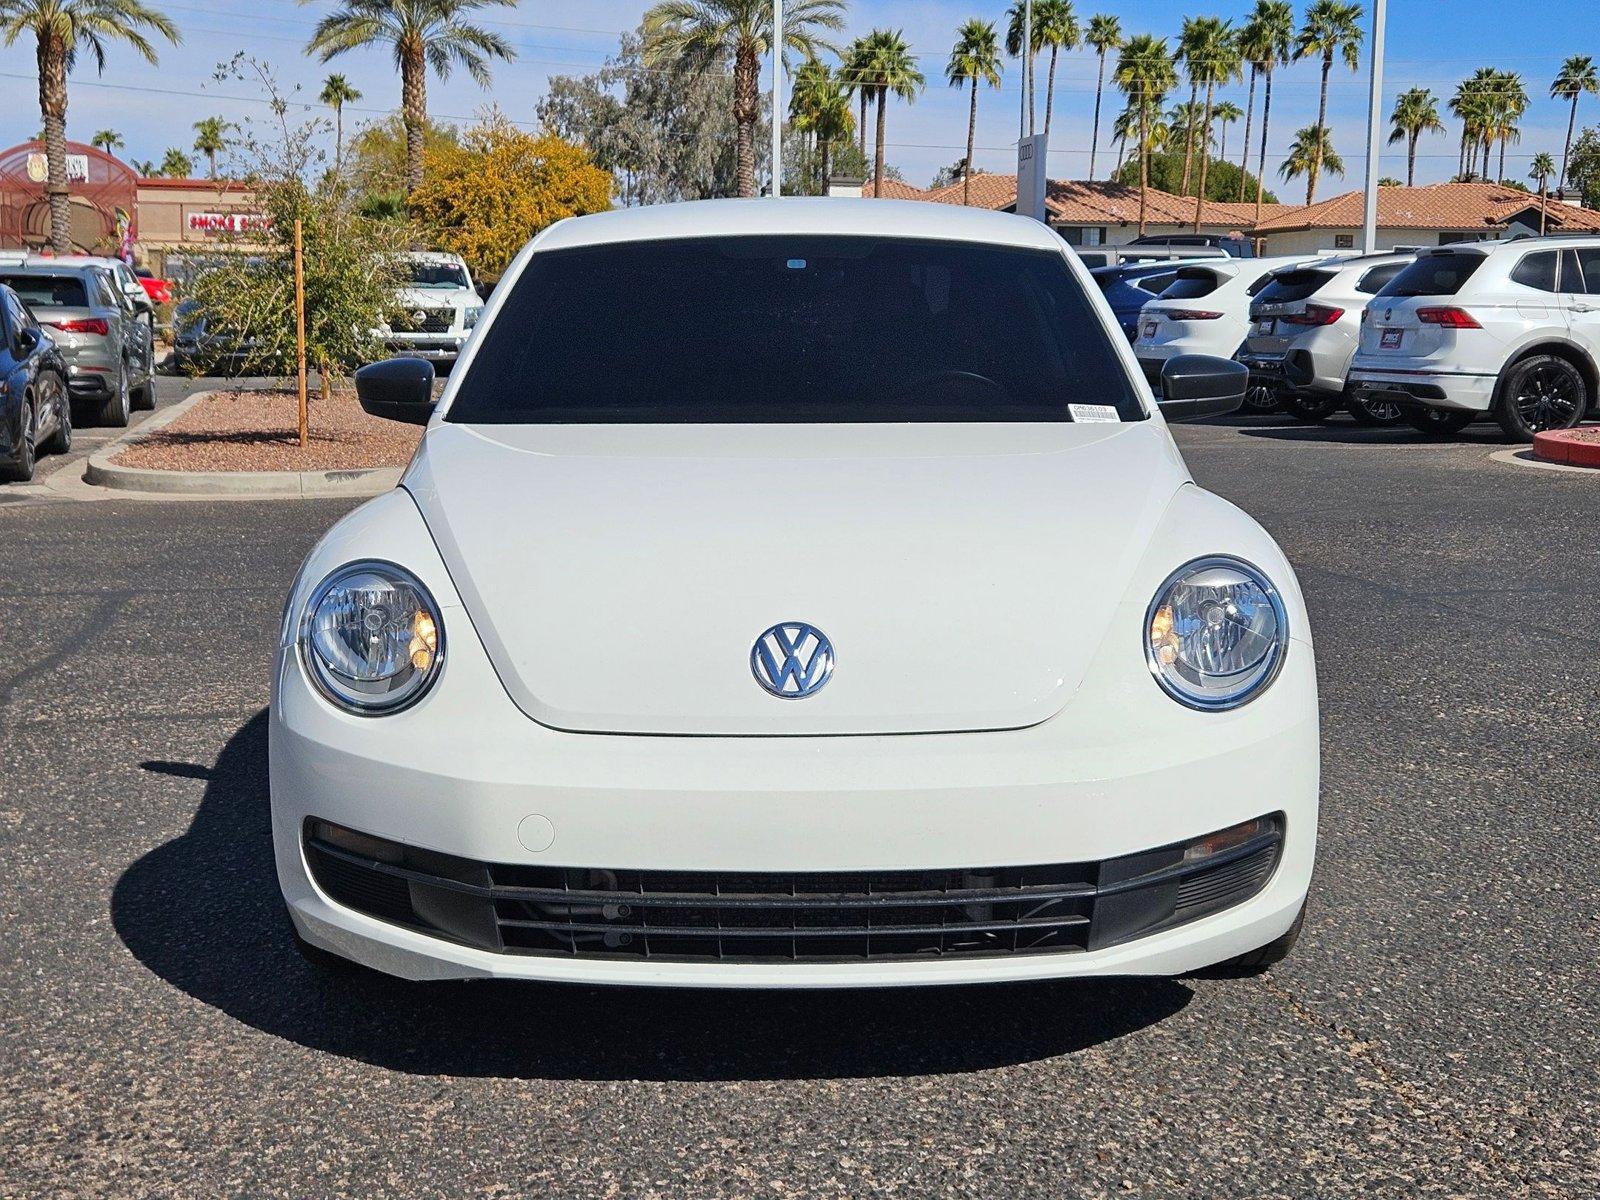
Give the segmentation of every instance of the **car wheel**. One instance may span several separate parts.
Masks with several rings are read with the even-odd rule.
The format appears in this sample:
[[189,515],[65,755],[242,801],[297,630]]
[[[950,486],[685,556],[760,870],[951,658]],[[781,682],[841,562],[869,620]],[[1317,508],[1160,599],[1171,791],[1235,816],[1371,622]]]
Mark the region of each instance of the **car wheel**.
[[99,424],[114,427],[124,427],[128,426],[131,407],[131,399],[127,368],[125,363],[118,376],[116,390],[103,404],[100,414]]
[[1507,439],[1529,443],[1538,432],[1571,428],[1581,421],[1587,408],[1587,389],[1582,375],[1575,366],[1563,359],[1548,355],[1539,355],[1515,363],[1502,378],[1495,407],[1495,415]]
[[1345,398],[1345,407],[1357,424],[1373,427],[1386,427],[1398,425],[1406,420],[1405,413],[1395,401],[1380,393],[1350,391]]
[[1264,415],[1277,411],[1280,406],[1281,394],[1274,388],[1264,385],[1253,385],[1248,388],[1240,411],[1245,414]]
[[145,385],[140,389],[138,402],[136,406],[139,410],[146,411],[152,410],[156,407],[157,397],[157,389],[156,376],[153,369]]
[[1284,934],[1266,945],[1218,964],[1202,974],[1225,977],[1246,977],[1264,974],[1274,965],[1286,959],[1299,940],[1305,920],[1306,908],[1303,904],[1292,925]]
[[1340,407],[1340,398],[1336,396],[1296,393],[1291,392],[1282,395],[1282,405],[1285,411],[1298,420],[1309,423],[1316,423],[1324,421]]
[[1402,419],[1420,432],[1432,435],[1450,435],[1460,432],[1473,422],[1480,415],[1471,411],[1447,410],[1429,407],[1409,407],[1403,410]]
[[67,454],[71,449],[73,435],[71,405],[63,388],[58,398],[58,422],[56,430],[48,441],[42,448],[46,453]]
[[0,465],[0,480],[15,482],[28,482],[33,478],[35,463],[35,452],[36,420],[33,402],[25,396],[20,407],[19,428],[14,457],[11,463]]

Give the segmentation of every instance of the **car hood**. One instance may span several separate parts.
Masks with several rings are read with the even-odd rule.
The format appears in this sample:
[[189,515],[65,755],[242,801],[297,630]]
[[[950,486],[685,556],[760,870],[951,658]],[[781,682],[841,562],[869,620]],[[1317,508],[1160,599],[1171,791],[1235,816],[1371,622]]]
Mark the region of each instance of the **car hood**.
[[484,303],[476,292],[470,289],[444,288],[400,288],[394,292],[396,304],[407,309],[445,307],[458,308],[480,305]]
[[[905,733],[1014,728],[1045,721],[1069,701],[1104,636],[1147,542],[1187,471],[1160,421],[1043,425],[643,426],[434,426],[405,477],[506,692],[529,717],[555,728],[591,732],[740,735]],[[832,640],[837,666],[827,684],[801,700],[769,696],[752,675],[752,651],[762,631],[782,622],[809,622]],[[1129,653],[1137,653],[1137,630],[1129,628]]]

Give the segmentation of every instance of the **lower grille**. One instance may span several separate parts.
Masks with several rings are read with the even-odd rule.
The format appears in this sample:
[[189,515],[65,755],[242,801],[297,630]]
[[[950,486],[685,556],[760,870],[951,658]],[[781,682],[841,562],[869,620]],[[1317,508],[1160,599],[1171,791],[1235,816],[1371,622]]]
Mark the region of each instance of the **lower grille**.
[[1282,845],[1283,817],[1275,814],[1190,842],[1096,862],[982,868],[848,872],[687,872],[490,864],[406,846],[311,819],[304,828],[306,858],[317,886],[333,901],[375,918],[477,948],[509,954],[674,961],[825,962],[1069,952],[1098,949],[1200,918],[1246,900],[1264,887],[1276,865]]

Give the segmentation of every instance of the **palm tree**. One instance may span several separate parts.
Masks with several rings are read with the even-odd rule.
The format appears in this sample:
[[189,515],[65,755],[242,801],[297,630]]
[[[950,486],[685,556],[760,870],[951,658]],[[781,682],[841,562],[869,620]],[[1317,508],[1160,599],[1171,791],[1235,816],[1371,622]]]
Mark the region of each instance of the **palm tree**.
[[[868,37],[867,52],[858,67],[861,85],[872,87],[877,102],[874,153],[874,196],[881,195],[885,169],[886,104],[890,93],[912,103],[926,83],[900,30],[874,30]],[[831,0],[802,0],[811,3],[833,2]]]
[[1094,181],[1106,60],[1108,52],[1119,49],[1124,44],[1119,20],[1114,16],[1106,14],[1095,14],[1090,19],[1084,41],[1097,53],[1098,69],[1089,173],[1089,181]]
[[1547,202],[1548,180],[1557,171],[1551,155],[1546,152],[1540,152],[1534,155],[1531,165],[1530,176],[1538,185],[1540,200],[1540,236],[1545,235],[1547,226]]
[[1216,18],[1201,18],[1194,45],[1199,57],[1188,64],[1191,80],[1198,73],[1206,88],[1206,97],[1202,128],[1204,134],[1199,143],[1199,172],[1193,229],[1200,229],[1209,163],[1213,105],[1216,85],[1242,78],[1242,59],[1236,43],[1236,35],[1230,23]]
[[[1176,54],[1176,60],[1184,64],[1190,85],[1189,110],[1193,111],[1198,103],[1200,80],[1192,68],[1197,59],[1204,22],[1216,18],[1200,18],[1184,17]],[[1187,196],[1190,184],[1194,128],[1192,122],[1185,131],[1184,148],[1184,166],[1180,194]]]
[[1317,176],[1322,170],[1339,177],[1345,173],[1341,157],[1334,151],[1327,129],[1320,126],[1308,126],[1297,131],[1288,157],[1280,167],[1280,172],[1287,181],[1305,175],[1308,182],[1306,205],[1312,204]]
[[335,113],[336,135],[335,173],[338,173],[342,164],[342,108],[347,103],[354,103],[362,98],[362,93],[351,85],[343,74],[334,73],[327,76],[318,98],[320,103],[332,107]]
[[998,35],[994,25],[974,18],[967,21],[960,27],[945,70],[947,80],[951,87],[962,87],[971,83],[966,155],[963,165],[963,205],[970,203],[970,186],[973,164],[979,82],[987,83],[992,89],[1000,86],[1002,68]]
[[1135,115],[1130,123],[1136,130],[1140,169],[1139,231],[1141,235],[1146,231],[1147,220],[1150,154],[1153,148],[1164,136],[1164,129],[1157,133],[1161,127],[1160,114],[1167,95],[1177,84],[1177,71],[1165,41],[1150,35],[1138,35],[1127,42],[1121,50],[1114,73],[1114,82],[1128,96],[1130,109]]
[[[1448,105],[1451,111],[1462,123],[1458,178],[1468,180],[1476,177],[1477,155],[1486,130],[1492,122],[1493,91],[1496,86],[1496,70],[1486,67],[1477,70],[1472,77],[1459,83]],[[1488,163],[1485,159],[1483,172],[1486,176]]]
[[1591,56],[1575,55],[1565,60],[1557,77],[1551,85],[1550,94],[1552,98],[1569,100],[1570,104],[1568,125],[1557,189],[1565,186],[1578,101],[1582,93],[1600,94],[1600,77]]
[[90,140],[91,145],[104,151],[109,154],[125,146],[124,138],[117,131],[109,129],[103,129],[96,132]]
[[1218,161],[1227,161],[1226,148],[1228,126],[1237,122],[1244,117],[1244,112],[1230,100],[1224,100],[1215,105],[1212,115],[1214,123],[1220,130]]
[[159,35],[175,45],[181,38],[175,26],[166,16],[136,0],[0,0],[0,43],[9,46],[26,33],[35,37],[39,100],[47,162],[46,192],[50,210],[52,251],[60,255],[70,251],[70,205],[66,161],[67,76],[82,50],[90,54],[103,75],[109,42],[125,42],[150,63],[157,63],[156,50],[146,34]]
[[[1288,0],[1257,0],[1256,6],[1241,33],[1241,51],[1264,80],[1263,114],[1258,159],[1256,199],[1256,218],[1259,223],[1263,202],[1268,136],[1274,72],[1280,66],[1287,65],[1292,59],[1295,34],[1293,12]],[[1247,129],[1246,160],[1248,156],[1249,135]]]
[[1050,61],[1047,76],[1046,108],[1043,131],[1047,140],[1051,129],[1054,87],[1058,57],[1061,50],[1074,50],[1081,44],[1082,38],[1080,28],[1070,0],[1035,0],[1033,22],[1035,37],[1050,50]]
[[[644,64],[656,68],[687,55],[705,62],[734,61],[734,79],[732,107],[737,133],[737,175],[739,196],[755,196],[755,131],[760,115],[759,76],[762,56],[773,51],[772,0],[662,0],[646,12],[643,23],[645,38]],[[791,0],[783,17],[783,50],[792,50],[809,58],[833,48],[821,38],[821,32],[842,29],[843,0]],[[773,163],[774,195],[781,164]],[[772,120],[781,121],[781,113],[772,113]]]
[[1491,140],[1498,140],[1500,145],[1497,180],[1505,180],[1505,158],[1507,143],[1511,141],[1520,142],[1521,131],[1518,123],[1528,108],[1530,100],[1520,75],[1513,72],[1497,72],[1497,82],[1492,109]]
[[171,147],[167,150],[160,166],[159,175],[175,178],[188,178],[192,175],[193,163],[189,156],[176,147]]
[[1439,116],[1437,99],[1427,87],[1412,87],[1399,95],[1390,118],[1392,127],[1388,141],[1391,145],[1404,141],[1407,145],[1407,165],[1406,186],[1414,186],[1414,172],[1418,140],[1423,133],[1444,131],[1445,127]]
[[490,59],[512,60],[514,52],[503,38],[464,19],[476,9],[514,5],[517,0],[340,0],[339,8],[319,21],[306,48],[325,62],[346,51],[378,45],[389,45],[401,76],[403,121],[406,134],[406,189],[409,194],[422,182],[424,134],[427,120],[426,103],[427,69],[445,81],[455,66],[461,66],[481,88],[490,84]]
[[158,177],[160,173],[158,165],[151,160],[133,160],[130,164],[137,176],[148,178]]
[[855,39],[842,54],[839,73],[849,91],[855,95],[859,103],[860,112],[857,127],[859,139],[859,148],[864,161],[866,156],[866,134],[869,106],[873,96],[873,88],[864,82],[866,74],[866,63],[870,53],[870,36],[863,36]]
[[827,65],[816,59],[808,59],[795,73],[789,114],[794,128],[804,136],[811,137],[819,160],[818,194],[825,193],[831,174],[831,155],[833,146],[848,140],[853,134],[855,126],[848,89]]
[[197,153],[206,154],[208,161],[208,178],[216,179],[216,156],[227,147],[226,135],[231,125],[219,116],[211,116],[194,123],[193,127],[197,134],[193,148]]
[[[1355,71],[1359,65],[1361,44],[1364,36],[1360,23],[1363,13],[1362,5],[1338,0],[1316,0],[1308,9],[1296,41],[1295,59],[1320,57],[1322,61],[1317,129],[1321,134],[1309,143],[1312,149],[1320,154],[1324,147],[1331,147],[1326,117],[1329,78],[1336,55],[1342,56],[1349,69]],[[1321,173],[1321,159],[1309,174],[1308,204],[1313,202],[1316,184]]]

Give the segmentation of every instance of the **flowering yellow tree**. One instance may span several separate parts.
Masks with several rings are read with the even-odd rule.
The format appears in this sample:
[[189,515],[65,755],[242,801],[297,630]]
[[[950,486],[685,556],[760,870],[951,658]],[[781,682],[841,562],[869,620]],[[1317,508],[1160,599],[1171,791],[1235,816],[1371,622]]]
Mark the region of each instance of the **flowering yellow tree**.
[[587,151],[550,133],[535,135],[518,130],[502,117],[494,116],[467,132],[458,144],[438,144],[425,154],[423,182],[407,199],[412,215],[432,234],[439,247],[459,253],[479,276],[497,279],[523,244],[545,227],[566,217],[610,209],[614,182],[610,173],[594,165]]

